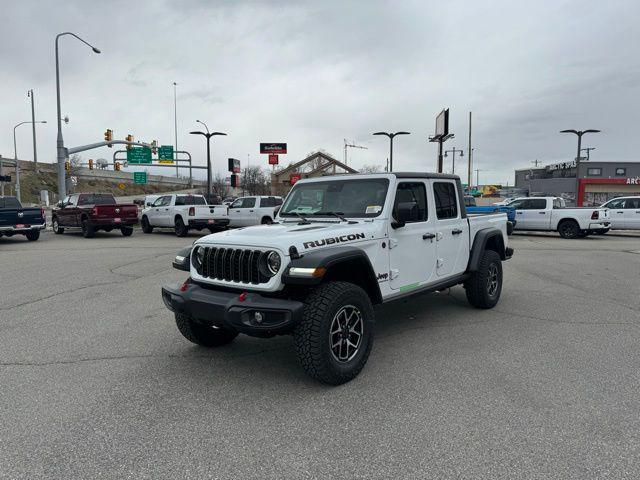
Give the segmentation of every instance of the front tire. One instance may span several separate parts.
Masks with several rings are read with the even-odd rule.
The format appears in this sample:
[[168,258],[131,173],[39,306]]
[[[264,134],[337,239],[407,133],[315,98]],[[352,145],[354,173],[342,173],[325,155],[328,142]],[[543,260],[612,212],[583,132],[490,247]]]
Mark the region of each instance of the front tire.
[[268,217],[263,217],[261,221],[261,224],[265,224],[269,225],[274,223],[273,222],[272,218],[267,216]]
[[464,283],[467,298],[469,303],[476,308],[488,309],[492,308],[498,303],[501,293],[503,276],[501,259],[498,253],[492,250],[486,250],[481,257],[477,271],[472,273],[471,277]]
[[238,332],[221,328],[217,329],[200,324],[194,321],[191,317],[179,313],[175,313],[175,318],[177,327],[181,334],[188,340],[198,345],[206,347],[215,347],[227,344],[234,340],[237,336]]
[[574,239],[579,237],[580,229],[578,223],[572,220],[566,220],[561,222],[558,227],[558,231],[561,237],[567,239]]
[[57,234],[63,234],[64,232],[64,228],[62,228],[59,224],[58,220],[55,216],[52,220],[52,228],[54,233]]
[[176,236],[181,237],[186,237],[188,233],[188,229],[185,225],[181,217],[177,217],[175,221],[175,230]]
[[141,220],[141,228],[144,234],[149,234],[153,232],[153,228],[150,224],[147,216],[143,216]]
[[33,231],[27,232],[25,235],[28,241],[36,241],[39,239],[40,235],[40,231],[39,230],[35,230]]
[[133,227],[123,227],[119,230],[121,230],[121,234],[125,237],[128,237],[132,235],[133,233]]
[[321,285],[309,294],[305,301],[305,306],[301,323],[294,329],[294,341],[298,358],[307,374],[321,382],[332,385],[338,385],[348,382],[358,375],[366,363],[373,345],[374,311],[368,295],[362,288],[350,283],[337,281]]

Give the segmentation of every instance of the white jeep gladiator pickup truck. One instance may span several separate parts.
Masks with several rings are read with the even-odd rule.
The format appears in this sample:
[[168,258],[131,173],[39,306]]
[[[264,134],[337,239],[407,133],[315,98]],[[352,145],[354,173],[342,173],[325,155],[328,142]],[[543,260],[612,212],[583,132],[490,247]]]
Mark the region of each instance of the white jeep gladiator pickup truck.
[[212,233],[228,226],[229,222],[227,205],[208,205],[203,195],[180,194],[172,194],[158,197],[151,206],[144,209],[141,214],[141,226],[144,233],[152,233],[155,228],[172,228],[178,237],[183,237],[187,235],[189,230],[194,229],[200,231],[206,228]]
[[608,230],[610,226],[609,210],[605,208],[579,207],[567,208],[564,199],[557,197],[522,197],[512,201],[507,205],[516,209],[516,231],[557,231],[563,239],[583,238],[590,234]]
[[209,347],[227,344],[240,333],[262,337],[293,333],[299,359],[308,375],[328,384],[341,384],[354,378],[365,365],[373,343],[374,305],[401,299],[416,294],[441,290],[463,284],[469,302],[477,308],[493,308],[500,298],[502,286],[502,261],[511,257],[513,250],[507,246],[506,215],[501,213],[467,217],[459,177],[451,175],[424,173],[384,173],[360,175],[344,175],[301,180],[292,189],[273,223],[217,233],[197,240],[174,259],[173,267],[190,272],[189,278],[179,287],[162,287],[162,297],[167,308],[174,312],[178,329],[190,342]]

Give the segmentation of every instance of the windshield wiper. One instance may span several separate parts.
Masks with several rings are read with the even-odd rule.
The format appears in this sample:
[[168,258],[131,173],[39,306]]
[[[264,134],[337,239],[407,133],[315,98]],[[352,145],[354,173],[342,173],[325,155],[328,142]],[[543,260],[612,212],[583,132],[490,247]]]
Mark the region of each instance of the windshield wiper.
[[311,224],[311,223],[306,217],[306,216],[296,211],[289,212],[292,213],[299,217],[302,220],[297,224],[300,225],[304,225]]
[[348,222],[350,221],[344,217],[344,213],[342,212],[325,211],[321,211],[319,212],[315,212],[311,215],[317,216],[316,215],[320,216],[321,215],[327,216],[327,215],[336,217],[337,218],[343,221]]

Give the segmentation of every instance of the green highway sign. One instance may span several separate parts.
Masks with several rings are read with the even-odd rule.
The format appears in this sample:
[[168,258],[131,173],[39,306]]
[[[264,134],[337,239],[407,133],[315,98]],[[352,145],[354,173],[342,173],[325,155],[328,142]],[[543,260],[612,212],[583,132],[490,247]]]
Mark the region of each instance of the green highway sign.
[[173,163],[174,157],[174,153],[173,146],[171,145],[163,145],[159,147],[158,148],[158,160],[167,160],[171,162],[160,162],[163,163]]
[[130,164],[151,164],[152,162],[151,149],[147,147],[138,147],[127,150],[127,162]]
[[134,172],[134,183],[137,184],[146,184],[147,182],[147,173],[145,172]]

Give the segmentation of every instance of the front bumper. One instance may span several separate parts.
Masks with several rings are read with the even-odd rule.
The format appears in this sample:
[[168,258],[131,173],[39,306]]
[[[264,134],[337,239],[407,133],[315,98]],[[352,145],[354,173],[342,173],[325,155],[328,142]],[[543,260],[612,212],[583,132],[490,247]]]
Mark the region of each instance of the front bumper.
[[165,305],[169,310],[186,315],[201,323],[212,326],[233,329],[251,336],[268,336],[289,331],[300,322],[303,313],[304,303],[297,301],[278,298],[266,297],[256,293],[245,293],[241,294],[225,291],[204,288],[194,283],[186,282],[180,287],[162,286],[162,298]]
[[226,219],[188,219],[188,226],[191,228],[201,228],[220,227],[224,227],[228,226],[230,221],[227,217]]
[[0,227],[0,232],[21,233],[25,233],[31,231],[37,230],[41,230],[45,229],[46,225],[45,223],[37,225],[19,224],[11,226],[4,226]]
[[609,229],[611,224],[609,223],[611,222],[599,222],[597,223],[590,223],[588,229],[591,230],[598,230]]

